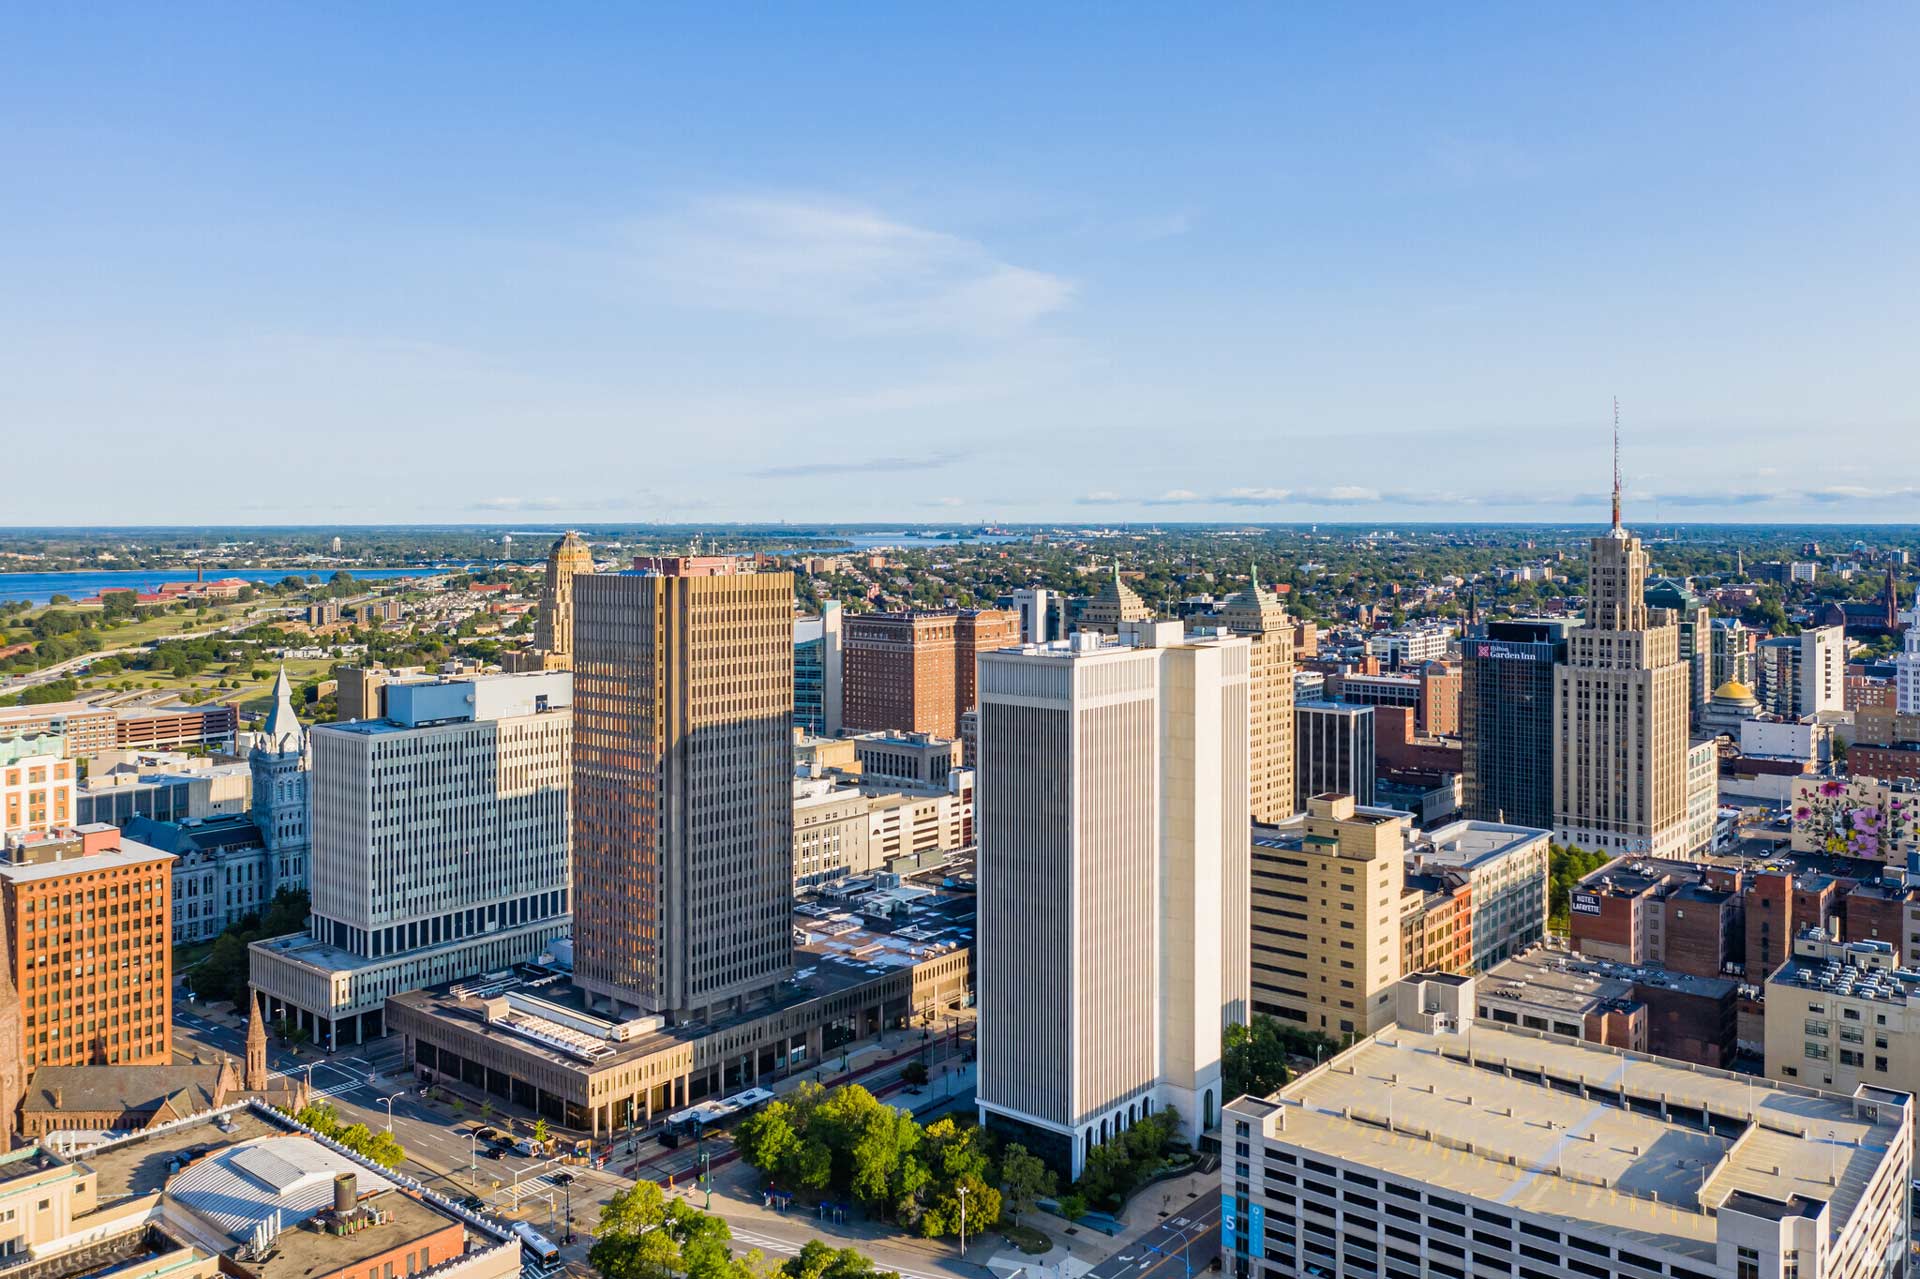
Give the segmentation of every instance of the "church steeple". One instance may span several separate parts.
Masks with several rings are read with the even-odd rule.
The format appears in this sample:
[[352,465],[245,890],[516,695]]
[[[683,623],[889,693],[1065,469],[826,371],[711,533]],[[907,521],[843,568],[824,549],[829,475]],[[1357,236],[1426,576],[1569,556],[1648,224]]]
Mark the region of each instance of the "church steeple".
[[267,1046],[267,1033],[258,993],[248,988],[249,1018],[246,1036],[244,1069],[242,1083],[244,1089],[251,1092],[264,1092],[268,1083]]
[[290,684],[283,664],[279,670],[274,687],[274,702],[263,727],[263,748],[273,753],[282,754],[297,752],[303,747],[304,733],[293,707]]

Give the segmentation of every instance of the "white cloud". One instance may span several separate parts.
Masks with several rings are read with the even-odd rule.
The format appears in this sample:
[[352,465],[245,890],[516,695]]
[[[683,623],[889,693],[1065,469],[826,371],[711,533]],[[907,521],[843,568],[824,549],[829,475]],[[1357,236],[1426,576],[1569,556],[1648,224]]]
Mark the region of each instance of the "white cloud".
[[857,332],[942,332],[994,337],[1016,334],[1068,304],[1074,287],[1061,276],[1007,262],[977,241],[900,222],[866,207],[818,199],[767,196],[698,199],[673,213],[642,221],[632,229],[639,268],[686,305],[832,323]]

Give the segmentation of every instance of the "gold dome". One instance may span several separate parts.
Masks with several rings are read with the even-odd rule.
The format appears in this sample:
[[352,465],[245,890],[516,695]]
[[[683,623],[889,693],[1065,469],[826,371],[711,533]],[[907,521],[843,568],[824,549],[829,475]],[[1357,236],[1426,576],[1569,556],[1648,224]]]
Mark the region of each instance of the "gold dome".
[[1729,679],[1715,690],[1713,696],[1714,700],[1750,701],[1757,700],[1751,688],[1737,680]]

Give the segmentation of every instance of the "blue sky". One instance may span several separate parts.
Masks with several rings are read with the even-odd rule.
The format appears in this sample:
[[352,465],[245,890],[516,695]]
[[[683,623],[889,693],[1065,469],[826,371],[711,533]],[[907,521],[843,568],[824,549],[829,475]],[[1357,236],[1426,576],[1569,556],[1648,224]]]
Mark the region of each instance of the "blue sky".
[[1920,6],[798,6],[726,12],[621,5],[7,6],[0,30],[0,479],[14,466],[6,523],[610,520],[1603,519],[1611,395],[1622,399],[1631,519],[1913,520],[1920,486]]

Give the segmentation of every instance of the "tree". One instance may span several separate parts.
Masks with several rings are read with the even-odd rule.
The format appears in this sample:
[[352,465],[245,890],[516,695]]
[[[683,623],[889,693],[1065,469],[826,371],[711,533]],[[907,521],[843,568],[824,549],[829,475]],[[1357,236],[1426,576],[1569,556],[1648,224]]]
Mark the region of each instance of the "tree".
[[796,1181],[803,1143],[794,1126],[794,1109],[783,1101],[776,1100],[742,1121],[735,1130],[734,1141],[743,1159],[768,1181]]
[[532,1128],[532,1138],[535,1143],[544,1144],[547,1140],[550,1132],[548,1121],[543,1117],[537,1117]]
[[1052,1196],[1057,1190],[1057,1177],[1041,1158],[1028,1152],[1024,1146],[1016,1143],[1007,1146],[1001,1157],[1001,1181],[1002,1207],[1017,1221],[1021,1213],[1031,1210],[1039,1198]]
[[901,1075],[902,1081],[911,1086],[918,1086],[926,1084],[930,1077],[927,1065],[919,1059],[915,1059],[907,1064],[902,1070]]
[[1570,894],[1574,885],[1610,860],[1608,854],[1598,851],[1588,851],[1575,846],[1549,845],[1549,925],[1556,931],[1565,931],[1568,926],[1570,911]]
[[589,1261],[606,1279],[672,1279],[683,1274],[688,1279],[756,1279],[763,1267],[759,1253],[753,1252],[743,1259],[734,1258],[730,1249],[731,1233],[725,1221],[682,1202],[668,1202],[657,1182],[643,1181],[613,1196],[603,1211]]
[[896,1272],[878,1270],[869,1258],[851,1248],[836,1249],[819,1239],[808,1240],[798,1253],[781,1265],[777,1272],[781,1279],[898,1279]]
[[1234,1024],[1227,1027],[1223,1035],[1222,1075],[1224,1095],[1230,1099],[1244,1095],[1266,1096],[1287,1083],[1289,1076],[1286,1064],[1287,1048],[1272,1018],[1256,1015],[1250,1024]]

